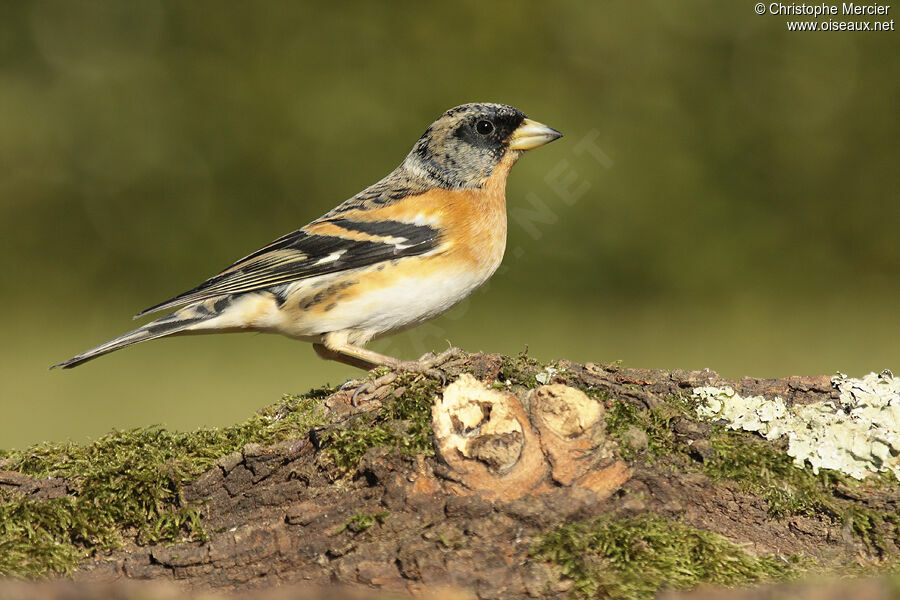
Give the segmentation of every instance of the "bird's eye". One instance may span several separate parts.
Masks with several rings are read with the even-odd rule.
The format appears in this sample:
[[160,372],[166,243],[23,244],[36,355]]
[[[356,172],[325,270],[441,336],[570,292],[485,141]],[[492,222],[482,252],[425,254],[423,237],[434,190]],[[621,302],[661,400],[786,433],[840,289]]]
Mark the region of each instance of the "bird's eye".
[[477,132],[482,135],[488,135],[494,131],[494,125],[489,121],[485,120],[481,120],[476,123],[475,128]]

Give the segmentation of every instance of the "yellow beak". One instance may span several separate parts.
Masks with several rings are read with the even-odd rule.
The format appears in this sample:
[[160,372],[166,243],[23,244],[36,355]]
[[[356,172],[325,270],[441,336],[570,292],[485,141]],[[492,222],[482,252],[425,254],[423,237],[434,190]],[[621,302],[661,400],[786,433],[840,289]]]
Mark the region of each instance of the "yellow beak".
[[562,133],[539,122],[526,118],[515,131],[511,134],[509,141],[509,149],[516,150],[528,150],[536,148],[562,137]]

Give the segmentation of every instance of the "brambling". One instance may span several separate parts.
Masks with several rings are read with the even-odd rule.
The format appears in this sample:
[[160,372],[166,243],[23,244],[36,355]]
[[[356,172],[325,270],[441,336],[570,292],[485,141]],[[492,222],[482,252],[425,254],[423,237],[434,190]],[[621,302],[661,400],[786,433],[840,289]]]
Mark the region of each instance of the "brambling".
[[417,141],[408,155],[393,172],[314,221],[243,258],[196,287],[137,314],[177,309],[132,331],[51,367],[69,368],[136,343],[176,335],[228,332],[271,332],[310,342],[321,357],[368,369],[380,366],[423,372],[432,366],[421,361],[403,361],[362,347],[370,340],[412,327],[449,310],[483,284],[497,269],[504,255],[507,230],[505,190],[508,173],[523,152],[560,138],[562,133],[530,119],[512,106],[488,103],[471,103],[452,108],[439,117]]

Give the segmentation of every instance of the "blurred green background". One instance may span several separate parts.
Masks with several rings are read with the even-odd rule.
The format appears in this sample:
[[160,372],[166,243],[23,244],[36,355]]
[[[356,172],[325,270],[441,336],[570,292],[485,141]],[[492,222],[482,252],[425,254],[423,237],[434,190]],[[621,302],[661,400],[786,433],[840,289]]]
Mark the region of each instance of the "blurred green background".
[[900,33],[788,33],[784,17],[754,15],[752,2],[641,2],[373,3],[81,1],[45,0],[0,4],[0,306],[0,447],[16,447],[42,440],[85,439],[115,428],[161,423],[180,429],[231,423],[286,394],[359,375],[348,367],[321,362],[307,344],[265,335],[202,336],[136,346],[71,371],[47,371],[48,366],[133,327],[131,314],[195,285],[244,254],[318,216],[394,168],[432,119],[451,106],[470,101],[504,101],[565,132],[566,138],[525,156],[511,175],[509,248],[502,272],[453,313],[373,347],[409,358],[452,342],[469,350],[517,353],[527,345],[538,359],[619,360],[632,367],[714,369],[727,376],[777,376],[900,369],[900,210],[897,205],[900,164]]

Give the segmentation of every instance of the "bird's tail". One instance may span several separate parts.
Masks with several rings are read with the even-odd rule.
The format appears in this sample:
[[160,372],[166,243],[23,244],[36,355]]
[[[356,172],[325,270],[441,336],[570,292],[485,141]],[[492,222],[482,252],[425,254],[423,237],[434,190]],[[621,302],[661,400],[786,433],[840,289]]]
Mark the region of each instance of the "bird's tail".
[[183,308],[170,314],[150,322],[138,328],[53,366],[50,369],[59,368],[68,369],[114,351],[142,342],[187,332],[196,325],[217,317],[226,304],[230,304],[231,297],[227,297],[227,301],[223,302],[226,298],[222,298],[215,302],[205,302]]

